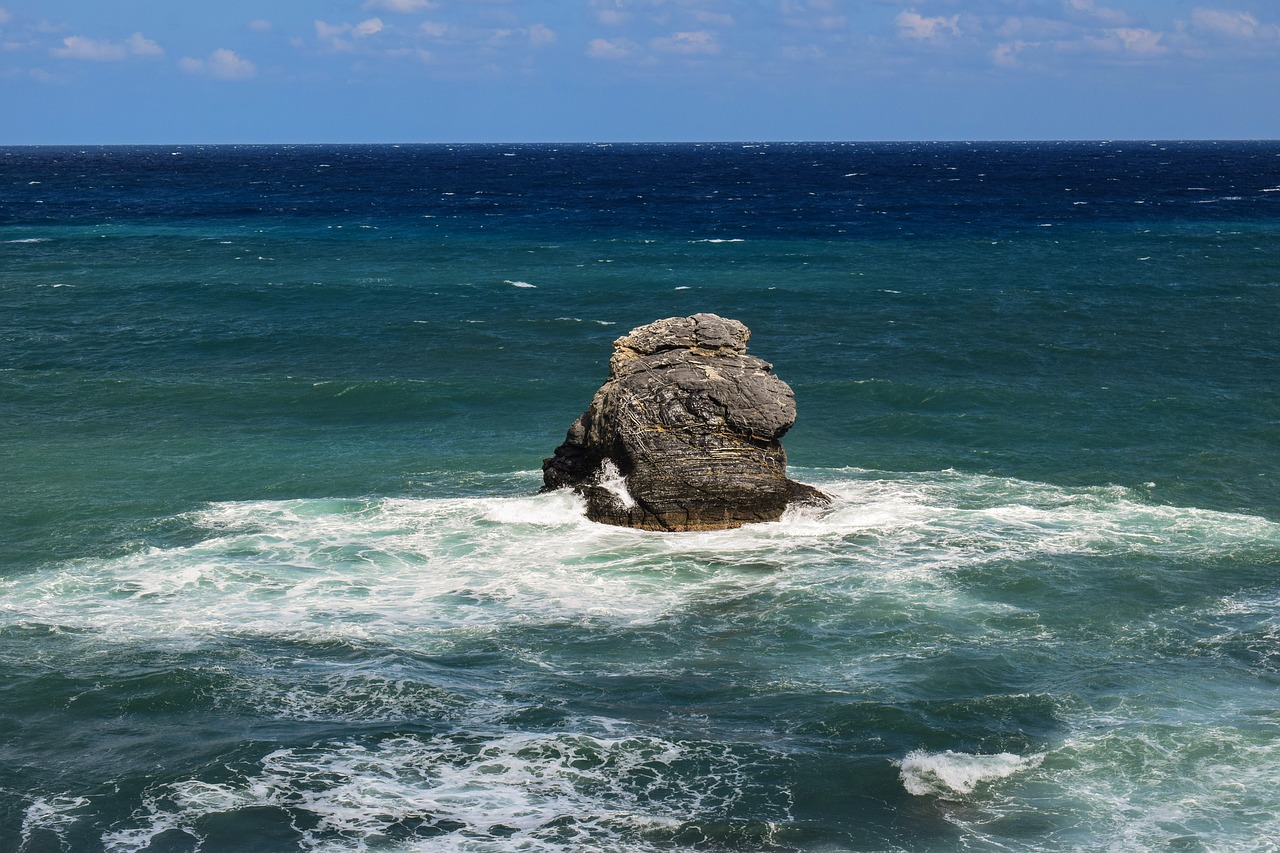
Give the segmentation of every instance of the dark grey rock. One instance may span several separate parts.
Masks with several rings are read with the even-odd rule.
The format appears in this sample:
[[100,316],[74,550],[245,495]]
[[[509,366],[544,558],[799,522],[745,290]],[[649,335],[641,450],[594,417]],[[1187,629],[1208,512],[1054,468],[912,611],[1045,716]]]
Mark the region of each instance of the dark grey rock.
[[707,313],[685,318],[668,318],[635,329],[615,342],[608,379],[569,430],[565,440],[543,464],[544,490],[571,487],[586,497],[590,519],[611,524],[655,530],[702,530],[732,528],[746,523],[777,520],[791,501],[825,503],[830,499],[816,489],[786,479],[786,456],[780,441],[796,420],[795,396],[789,386],[771,373],[772,365],[746,353],[750,332],[742,323]]

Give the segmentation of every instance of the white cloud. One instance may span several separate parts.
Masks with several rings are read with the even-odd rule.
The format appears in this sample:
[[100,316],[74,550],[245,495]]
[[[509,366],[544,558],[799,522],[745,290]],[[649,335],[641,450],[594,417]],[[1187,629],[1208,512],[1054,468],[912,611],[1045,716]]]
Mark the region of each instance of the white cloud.
[[0,9],[0,24],[6,23],[11,20],[11,16],[9,12],[1,6]]
[[596,18],[600,23],[610,26],[618,26],[629,20],[632,16],[624,7],[628,4],[623,0],[589,0],[588,4],[595,12]]
[[250,79],[257,75],[257,68],[254,63],[241,57],[229,49],[219,49],[212,52],[207,58],[199,59],[185,57],[178,63],[183,70],[194,75],[229,81]]
[[527,36],[531,45],[538,47],[553,44],[557,39],[556,33],[548,27],[540,23],[531,25],[527,29]]
[[1085,41],[1093,47],[1104,52],[1125,53],[1143,57],[1151,57],[1166,54],[1170,48],[1160,43],[1164,34],[1144,28],[1113,28],[1105,31],[1105,35],[1098,37],[1091,37]]
[[947,34],[956,35],[960,34],[958,23],[960,15],[954,15],[948,18],[940,16],[926,18],[913,9],[900,12],[895,19],[901,37],[923,40],[936,40]]
[[1000,43],[990,54],[994,64],[1007,68],[1015,68],[1019,66],[1018,55],[1026,48],[1036,44],[1018,40],[1017,41]]
[[124,45],[110,42],[94,40],[81,36],[72,36],[63,39],[64,47],[51,49],[50,53],[58,58],[96,61],[116,61],[126,59],[128,52]]
[[352,34],[358,37],[369,37],[379,32],[384,28],[384,24],[380,19],[375,17],[361,22],[355,25],[352,29]]
[[329,41],[335,40],[346,33],[350,30],[350,25],[346,24],[329,24],[321,20],[315,20],[314,25],[317,36],[321,39]]
[[256,19],[249,22],[248,27],[251,30],[255,32],[268,32],[272,30],[273,26],[271,22],[264,19]]
[[138,56],[163,56],[164,50],[154,41],[146,38],[139,32],[134,32],[125,42],[126,46],[133,55]]
[[685,31],[672,33],[668,36],[652,39],[651,46],[656,50],[687,55],[703,55],[714,54],[719,51],[719,45],[714,34],[706,31]]
[[406,14],[433,9],[438,5],[428,0],[367,0],[363,8],[370,10],[381,10]]
[[338,24],[332,24],[316,19],[314,25],[317,37],[323,42],[327,42],[329,47],[335,51],[350,51],[354,49],[353,43],[342,37],[352,32],[352,26],[346,23]]
[[1121,41],[1126,51],[1142,55],[1155,55],[1164,53],[1169,49],[1161,44],[1162,34],[1145,28],[1116,28],[1110,31],[1112,35]]
[[421,24],[420,29],[428,36],[434,38],[443,38],[449,30],[449,24],[427,21]]
[[144,57],[162,56],[164,51],[157,43],[147,38],[138,31],[122,42],[112,42],[92,39],[81,36],[73,36],[63,39],[63,47],[51,49],[50,53],[58,58],[94,61],[121,61],[131,56]]
[[1280,27],[1260,23],[1257,18],[1247,12],[1199,7],[1193,11],[1192,24],[1198,29],[1219,35],[1242,39],[1273,38],[1280,37]]
[[1116,26],[1123,26],[1129,22],[1129,16],[1124,12],[1120,10],[1097,6],[1095,0],[1066,0],[1066,8],[1070,10],[1080,12],[1104,23]]
[[634,55],[638,49],[638,45],[625,38],[613,40],[598,38],[593,40],[588,44],[587,55],[592,58],[611,60],[622,60]]
[[333,24],[318,19],[314,21],[314,26],[317,37],[328,45],[331,50],[339,52],[350,52],[356,49],[355,44],[346,36],[351,36],[357,39],[366,39],[379,33],[385,29],[385,24],[380,18],[374,17],[352,25],[347,23]]

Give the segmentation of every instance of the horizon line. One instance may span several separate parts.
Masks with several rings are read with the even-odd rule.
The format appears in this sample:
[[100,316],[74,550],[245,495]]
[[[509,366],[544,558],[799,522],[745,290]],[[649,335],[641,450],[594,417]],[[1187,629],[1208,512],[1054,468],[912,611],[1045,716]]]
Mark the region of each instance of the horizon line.
[[559,145],[572,146],[641,145],[811,145],[834,144],[1053,144],[1083,143],[1089,144],[1142,143],[1257,143],[1280,142],[1280,137],[1064,137],[1058,138],[942,138],[921,139],[899,138],[833,139],[712,139],[690,140],[637,140],[615,139],[585,140],[520,140],[352,141],[280,141],[264,142],[238,141],[210,142],[206,141],[132,142],[0,142],[0,149],[18,148],[133,147],[257,147],[360,146],[412,147],[461,145],[470,146],[538,146]]

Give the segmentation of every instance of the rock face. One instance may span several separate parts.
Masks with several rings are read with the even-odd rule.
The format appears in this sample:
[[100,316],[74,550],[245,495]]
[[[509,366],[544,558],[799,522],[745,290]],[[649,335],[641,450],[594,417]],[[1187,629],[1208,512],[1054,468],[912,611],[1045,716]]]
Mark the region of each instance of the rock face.
[[565,440],[543,464],[544,491],[570,486],[587,498],[589,519],[642,529],[682,531],[733,528],[745,523],[777,520],[791,501],[826,502],[830,499],[817,490],[785,478],[786,455],[779,440],[796,421],[794,394],[788,385],[770,373],[771,365],[745,352],[750,332],[744,324],[709,313],[665,319],[635,329],[615,342],[608,379],[569,430]]

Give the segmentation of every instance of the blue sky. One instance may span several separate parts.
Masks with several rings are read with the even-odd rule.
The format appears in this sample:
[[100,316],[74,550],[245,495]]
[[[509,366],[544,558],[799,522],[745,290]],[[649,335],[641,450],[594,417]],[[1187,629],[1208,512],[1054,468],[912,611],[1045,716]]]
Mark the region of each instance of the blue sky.
[[218,0],[0,0],[0,144],[262,142],[342,142],[1210,138],[1280,138],[1280,0],[619,0]]

